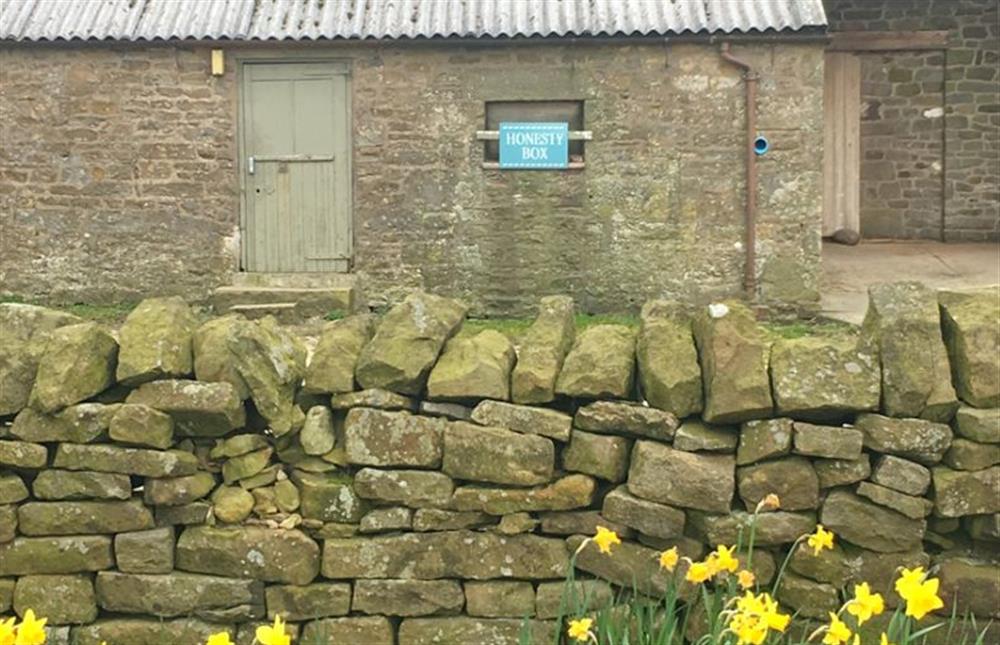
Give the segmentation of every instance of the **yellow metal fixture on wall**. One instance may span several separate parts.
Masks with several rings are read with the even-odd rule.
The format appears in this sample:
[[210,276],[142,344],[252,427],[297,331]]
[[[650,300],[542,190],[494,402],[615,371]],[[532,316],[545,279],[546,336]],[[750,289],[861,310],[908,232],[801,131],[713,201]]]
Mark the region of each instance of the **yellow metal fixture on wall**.
[[224,50],[220,49],[213,49],[211,52],[211,74],[214,76],[223,76],[225,68],[224,55]]

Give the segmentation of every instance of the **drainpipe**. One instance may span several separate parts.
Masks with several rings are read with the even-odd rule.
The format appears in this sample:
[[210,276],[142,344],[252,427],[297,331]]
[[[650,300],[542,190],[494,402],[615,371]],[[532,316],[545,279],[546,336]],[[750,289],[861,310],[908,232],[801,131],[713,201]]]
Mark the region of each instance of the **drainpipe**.
[[745,156],[746,172],[745,216],[745,254],[744,287],[751,302],[756,298],[756,214],[757,180],[756,155],[754,149],[754,143],[756,136],[756,95],[758,76],[749,63],[731,54],[729,42],[722,42],[720,48],[720,54],[723,59],[742,69],[745,83],[746,111],[746,136],[747,140]]

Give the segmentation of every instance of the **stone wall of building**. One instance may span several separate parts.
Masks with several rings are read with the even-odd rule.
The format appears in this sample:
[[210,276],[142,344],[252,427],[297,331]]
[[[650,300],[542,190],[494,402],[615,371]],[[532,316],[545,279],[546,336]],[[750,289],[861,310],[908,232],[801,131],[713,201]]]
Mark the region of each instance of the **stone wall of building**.
[[[587,312],[636,310],[646,298],[667,296],[701,302],[740,294],[743,268],[744,90],[738,69],[722,61],[714,44],[556,44],[483,46],[376,44],[324,45],[322,51],[352,62],[355,266],[365,294],[374,305],[399,300],[407,288],[421,287],[466,299],[477,313],[526,313],[543,294],[571,293]],[[0,251],[0,280],[6,293],[59,300],[119,299],[166,293],[202,294],[227,280],[238,264],[238,181],[236,168],[236,56],[249,50],[230,48],[224,77],[209,76],[207,47],[3,47],[0,95],[5,144],[0,161],[0,215],[4,230]],[[736,44],[733,52],[753,63],[760,73],[759,125],[774,147],[760,162],[758,257],[761,302],[789,310],[813,310],[817,304],[822,143],[822,43]],[[503,172],[483,169],[484,145],[474,134],[484,127],[487,100],[583,100],[584,126],[595,134],[585,146],[586,169],[560,172]],[[295,55],[295,47],[263,48],[279,57]],[[313,46],[298,50],[316,56]]]
[[[0,323],[11,333],[0,354],[0,616],[32,610],[49,619],[50,643],[203,643],[208,634],[226,630],[249,645],[256,625],[281,615],[303,643],[517,643],[526,629],[535,643],[550,642],[572,553],[599,525],[614,529],[624,541],[607,556],[586,545],[575,559],[576,575],[596,610],[614,602],[618,588],[662,595],[671,577],[655,565],[660,551],[674,547],[686,558],[701,559],[709,546],[734,544],[759,508],[752,568],[765,588],[793,548],[777,599],[807,633],[862,579],[896,607],[892,584],[897,567],[933,566],[946,604],[937,614],[1000,618],[997,547],[1000,536],[1000,341],[994,320],[1000,292],[934,293],[915,283],[874,286],[863,328],[834,335],[779,340],[765,334],[742,304],[718,302],[691,312],[665,300],[647,303],[639,328],[608,324],[574,330],[572,299],[545,298],[534,325],[514,343],[498,331],[464,331],[465,304],[416,292],[379,319],[363,314],[329,324],[312,349],[272,319],[248,321],[236,316],[199,321],[180,297],[144,301],[116,333],[56,311],[21,304],[0,305]],[[836,535],[834,548],[818,558],[799,541],[820,523]]]
[[988,0],[825,0],[830,31],[886,31],[947,30],[950,36],[946,51],[862,53],[863,76],[862,101],[862,227],[875,236],[935,238],[948,240],[983,241],[1000,239],[1000,45],[1000,14],[996,3]]

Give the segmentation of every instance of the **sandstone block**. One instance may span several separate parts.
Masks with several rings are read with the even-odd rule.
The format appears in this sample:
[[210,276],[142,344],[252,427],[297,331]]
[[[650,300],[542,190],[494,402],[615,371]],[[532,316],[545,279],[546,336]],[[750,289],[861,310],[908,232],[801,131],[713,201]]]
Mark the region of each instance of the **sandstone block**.
[[0,327],[3,331],[4,342],[0,346],[0,417],[16,414],[26,406],[35,380],[38,363],[50,334],[54,330],[64,326],[78,324],[84,322],[79,317],[53,309],[20,303],[0,303]]
[[19,529],[22,534],[30,536],[65,535],[118,533],[153,528],[154,524],[152,513],[137,499],[126,501],[82,501],[30,502],[18,506],[18,517]]
[[777,596],[777,600],[801,616],[816,619],[826,619],[831,611],[836,613],[840,606],[840,598],[837,588],[832,585],[813,581],[790,572],[786,572]]
[[149,530],[117,534],[114,539],[115,558],[118,570],[124,573],[161,574],[173,571],[174,561],[175,535],[173,527],[162,527]]
[[194,314],[181,297],[166,297],[145,299],[130,312],[120,330],[120,347],[117,369],[117,380],[122,384],[133,386],[149,381],[167,378],[184,378],[193,372],[192,336],[197,325]]
[[628,399],[632,396],[635,359],[635,332],[624,325],[596,325],[586,329],[577,336],[564,362],[556,383],[556,393],[564,396],[589,399],[606,398]]
[[27,498],[29,494],[28,490],[23,481],[20,477],[14,474],[0,474],[0,505],[15,504]]
[[6,615],[12,611],[13,601],[13,594],[16,580],[12,578],[7,579],[0,579],[0,612],[2,612]]
[[620,486],[605,496],[601,513],[607,519],[633,528],[647,535],[663,538],[677,537],[683,534],[685,516],[683,511],[661,504],[641,499],[630,494],[625,486]]
[[13,437],[30,442],[56,442],[89,443],[106,435],[112,418],[119,408],[118,404],[107,405],[93,402],[87,402],[70,406],[53,414],[44,414],[27,407],[18,414],[10,430]]
[[442,437],[446,422],[436,418],[415,416],[405,412],[387,412],[365,408],[355,408],[348,413],[345,423],[345,447],[349,463],[374,466],[409,466],[431,468],[438,468],[441,464],[444,441]]
[[996,286],[972,292],[939,292],[942,332],[950,360],[954,384],[961,399],[976,407],[985,408],[1000,407],[1000,328],[997,324],[997,312],[1000,308],[1000,291]]
[[113,385],[118,355],[118,344],[109,332],[92,321],[58,328],[50,333],[40,357],[28,405],[42,412],[51,413],[94,396]]
[[217,440],[215,445],[209,453],[210,459],[221,459],[237,457],[243,455],[266,448],[270,445],[266,436],[261,434],[239,434],[221,440]]
[[953,439],[953,443],[943,457],[943,463],[951,468],[958,470],[981,470],[1000,463],[1000,445],[979,443],[962,438]]
[[821,489],[826,489],[851,484],[868,478],[871,472],[870,458],[866,455],[862,455],[859,459],[851,460],[821,459],[813,462],[813,466],[816,472]]
[[[578,580],[568,589],[566,606],[575,608],[579,606],[588,612],[595,612],[613,605],[615,594],[611,586],[605,580]],[[559,617],[565,586],[565,582],[543,582],[538,585],[535,606],[535,616],[540,619],[553,619]],[[567,609],[563,607],[564,615]]]
[[22,617],[28,609],[33,610],[37,616],[46,618],[49,626],[90,623],[96,619],[98,610],[93,585],[89,577],[85,575],[23,575],[17,580],[13,597],[13,607],[16,613]]
[[752,312],[743,305],[735,302],[709,304],[694,320],[693,328],[700,358],[705,392],[705,405],[702,417],[706,422],[724,424],[765,417],[771,414],[773,406],[768,369],[769,348],[756,324]]
[[933,486],[934,490],[933,497],[936,514],[945,517],[956,517],[995,513],[1000,512],[1000,497],[997,493],[1000,488],[1000,466],[995,466],[979,471],[958,471],[943,467],[932,468]]
[[214,517],[222,523],[233,524],[239,523],[248,518],[254,507],[255,499],[251,493],[237,486],[221,486],[213,492],[211,499]]
[[366,509],[366,505],[355,492],[351,476],[341,473],[309,473],[296,470],[291,477],[300,492],[301,513],[303,517],[328,522],[342,522],[355,523],[360,520]]
[[403,302],[393,307],[383,318],[372,340],[366,344],[359,355],[355,377],[362,388],[380,388],[406,395],[418,395],[423,391],[427,378],[445,343],[458,329],[466,315],[466,306],[457,301],[421,292],[410,293]]
[[96,587],[98,602],[103,610],[119,613],[149,615],[164,618],[199,615],[209,610],[225,610],[249,605],[248,617],[262,617],[264,612],[263,585],[258,581],[176,572],[167,575],[153,574],[135,574],[104,571],[97,574]]
[[57,448],[52,467],[70,470],[83,470],[135,475],[147,477],[168,477],[188,475],[195,473],[198,467],[197,458],[191,453],[178,450],[163,451],[137,448],[127,448],[109,445],[92,445],[60,444]]
[[466,603],[465,613],[471,616],[492,618],[503,617],[521,618],[527,616],[532,616],[535,612],[535,591],[530,582],[524,581],[504,580],[500,581],[469,581],[464,584],[465,599]]
[[519,512],[554,511],[586,507],[591,504],[596,490],[596,482],[589,476],[576,474],[563,477],[548,485],[531,488],[495,488],[479,486],[463,486],[456,489],[450,507],[459,511],[480,511],[493,515],[502,515]]
[[310,583],[317,575],[319,568],[319,545],[299,530],[271,529],[257,526],[225,527],[192,526],[186,529],[179,538],[176,551],[176,565],[179,570],[232,577],[252,578],[269,582],[303,585]]
[[559,512],[543,512],[540,517],[541,521],[540,527],[542,533],[567,536],[572,535],[594,535],[598,526],[602,526],[614,531],[623,539],[633,538],[634,532],[631,528],[611,521],[596,510],[572,510]]
[[17,533],[17,507],[13,505],[4,505],[0,507],[0,544],[6,543],[14,540]]
[[354,480],[354,489],[358,496],[383,502],[402,504],[413,508],[439,507],[447,505],[454,490],[454,485],[450,477],[439,472],[412,470],[381,470],[370,468],[364,468],[356,473]]
[[337,394],[331,397],[330,405],[332,410],[347,410],[358,407],[390,411],[414,411],[418,408],[416,399],[383,389],[367,389],[361,391]]
[[458,403],[439,401],[425,401],[420,402],[418,409],[421,415],[441,417],[447,419],[463,421],[470,421],[472,416],[472,408]]
[[303,388],[309,393],[341,393],[352,392],[355,388],[355,369],[363,347],[370,341],[374,333],[376,322],[375,317],[369,314],[358,314],[328,323],[323,327],[315,349],[306,368]]
[[822,506],[820,521],[824,526],[845,540],[863,548],[881,552],[904,551],[920,547],[926,528],[926,521],[909,518],[899,513],[868,501],[845,490],[836,490],[829,494]]
[[109,428],[109,434],[112,440],[120,443],[155,448],[164,450],[173,446],[174,424],[173,419],[167,414],[156,410],[146,405],[126,403],[120,407],[111,420]]
[[842,547],[835,542],[833,549],[825,549],[817,554],[803,542],[796,546],[791,554],[788,565],[791,570],[800,575],[818,582],[831,584],[837,588],[842,588],[846,583],[851,570],[847,555]]
[[514,404],[491,400],[484,400],[477,405],[471,414],[471,420],[481,425],[502,427],[525,434],[536,434],[564,442],[569,440],[573,418],[555,410]]
[[814,336],[795,339],[778,340],[772,348],[770,358],[770,368],[776,408],[778,415],[817,421],[838,421],[859,411],[877,411],[880,401],[880,373],[878,356],[869,343],[860,343],[856,337],[831,338]]
[[676,430],[673,441],[673,447],[678,450],[690,452],[711,452],[736,453],[740,433],[733,428],[725,426],[716,426],[704,423],[698,420],[689,420],[682,423]]
[[957,403],[946,349],[942,340],[940,318],[936,294],[921,284],[912,281],[870,285],[868,310],[862,327],[863,332],[878,348],[882,365],[882,411],[890,417],[919,417],[939,421],[947,421],[953,414]]
[[738,491],[748,511],[752,512],[758,504],[768,495],[773,493],[779,496],[781,509],[789,511],[810,510],[817,508],[819,504],[819,480],[809,460],[799,457],[788,457],[739,468],[737,472]]
[[185,380],[163,380],[144,384],[130,394],[126,402],[134,404],[143,404],[168,414],[174,419],[179,436],[204,437],[219,437],[245,425],[246,419],[243,403],[232,385],[225,382],[209,383]]
[[129,476],[121,474],[82,471],[42,470],[35,478],[32,488],[35,498],[42,500],[116,499],[125,501],[131,497],[132,488]]
[[5,466],[23,469],[39,469],[44,468],[47,462],[48,452],[44,445],[27,442],[15,441],[0,441],[0,466]]
[[873,593],[880,593],[884,596],[886,607],[893,608],[900,604],[900,599],[894,589],[894,584],[899,575],[899,568],[904,567],[908,568],[923,567],[928,570],[930,563],[930,557],[918,547],[906,551],[886,553],[862,549],[849,544],[844,547],[848,569],[848,585],[868,582]]
[[[757,518],[754,544],[763,547],[793,543],[802,536],[815,531],[816,517],[814,513],[797,513],[782,511],[761,513]],[[699,512],[689,512],[687,520],[692,534],[708,544],[735,544],[739,541],[741,532],[743,536],[748,536],[752,521],[752,514],[740,511],[735,511],[727,515],[711,515]]]
[[457,479],[526,486],[544,483],[552,479],[555,451],[552,441],[544,437],[518,433],[500,428],[481,426],[463,422],[453,422],[448,424],[444,432],[444,455],[442,469],[447,475]]
[[594,434],[577,430],[572,433],[571,441],[563,452],[563,468],[568,471],[588,474],[615,483],[624,481],[627,475],[629,456],[632,441],[620,436]]
[[344,583],[315,583],[304,586],[284,585],[269,585],[266,590],[266,602],[268,618],[272,619],[279,614],[285,621],[301,621],[336,616],[346,615],[350,612],[351,596],[351,585]]
[[464,605],[464,595],[459,581],[449,580],[376,580],[360,579],[355,582],[352,605],[353,609],[362,613],[401,616],[447,615],[460,613]]
[[794,422],[793,426],[794,430],[793,440],[794,452],[798,454],[829,459],[855,460],[860,458],[862,453],[864,436],[862,432],[854,428],[844,427],[822,426],[799,422]]
[[506,335],[494,330],[485,330],[473,336],[459,336],[448,340],[439,359],[430,372],[427,383],[427,397],[436,400],[454,400],[487,399],[510,400],[510,376],[516,357],[513,345]]
[[265,470],[270,463],[273,452],[272,448],[268,447],[231,458],[223,463],[222,470],[223,480],[227,485],[253,477]]
[[669,411],[680,419],[701,412],[703,405],[701,370],[689,319],[683,313],[679,305],[663,301],[652,301],[643,306],[642,321],[636,346],[639,380],[644,397],[653,407]]
[[334,447],[336,438],[334,428],[333,416],[329,408],[322,406],[313,406],[307,413],[302,429],[299,434],[299,440],[305,453],[309,455],[322,455],[331,451]]
[[408,530],[412,529],[412,510],[405,507],[386,507],[377,508],[367,512],[359,521],[359,533],[379,533],[391,531]]
[[418,532],[435,531],[448,531],[482,527],[495,522],[497,519],[484,513],[476,511],[455,511],[439,509],[417,509],[413,516],[413,530]]
[[302,631],[302,643],[355,643],[369,645],[395,645],[395,636],[393,627],[388,618],[381,616],[371,616],[369,617],[355,617],[324,619],[311,622],[306,624]]
[[558,579],[565,576],[568,559],[562,540],[529,535],[501,536],[491,533],[464,531],[447,531],[431,533],[415,533],[365,538],[331,539],[324,543],[322,575],[328,579],[373,578],[396,578],[419,579],[460,578],[479,580],[502,578],[529,579]]
[[746,465],[765,459],[790,453],[793,437],[793,424],[790,419],[778,418],[779,419],[757,420],[741,424],[739,445],[736,456],[736,464],[741,465]]
[[550,642],[557,627],[553,624],[540,621],[529,621],[526,625],[522,619],[496,618],[492,619],[458,616],[452,617],[409,618],[400,623],[398,645],[415,645],[435,643],[444,643],[457,645],[467,643],[489,643],[493,645],[516,645],[523,642],[522,633],[528,633],[529,642],[537,643]]
[[177,506],[155,506],[155,519],[158,526],[197,525],[208,523],[211,517],[211,504],[205,501],[197,501]]
[[870,479],[875,483],[899,491],[908,495],[919,496],[926,492],[931,482],[931,475],[930,470],[920,464],[889,455],[883,455],[878,461]]
[[875,451],[914,460],[927,465],[932,465],[939,462],[951,444],[953,431],[946,425],[919,419],[897,419],[874,414],[861,414],[856,421],[856,427],[864,433],[864,446]]
[[238,328],[251,323],[240,315],[232,314],[208,320],[195,330],[192,337],[193,367],[196,379],[201,382],[223,382],[231,384],[235,393],[241,401],[250,397],[250,390],[237,368],[235,358],[228,345]]
[[936,561],[940,583],[940,595],[946,604],[942,611],[951,614],[953,610],[958,616],[974,615],[978,618],[989,616],[995,618],[1000,617],[1000,566],[995,562],[959,557],[949,557]]
[[980,409],[963,406],[956,413],[954,424],[956,434],[967,439],[983,443],[1000,443],[1000,408]]
[[110,536],[96,535],[53,537],[18,537],[6,543],[0,543],[0,576],[17,576],[33,574],[66,574],[90,572],[112,568],[115,562],[112,550],[112,540]]
[[672,413],[631,403],[607,401],[598,401],[579,408],[574,418],[575,427],[587,431],[608,434],[621,434],[664,441],[671,441],[678,424],[677,419]]
[[929,500],[904,494],[889,488],[868,482],[861,482],[855,492],[860,496],[866,498],[875,503],[896,511],[912,519],[921,519],[927,517],[933,508],[933,503]]
[[103,643],[118,643],[132,645],[161,645],[165,643],[203,643],[214,633],[224,631],[235,637],[235,628],[191,618],[182,618],[170,620],[160,620],[148,618],[109,618],[99,620],[91,624],[73,628],[72,637],[74,645],[99,645]]
[[216,483],[215,477],[211,473],[205,472],[198,472],[194,474],[179,477],[163,478],[150,478],[146,480],[144,490],[144,499],[147,504],[161,506],[181,506],[206,497],[214,488]]
[[[576,564],[577,568],[624,588],[635,589],[641,593],[657,597],[663,597],[672,575],[658,566],[659,551],[629,542],[624,542],[616,546],[612,557],[602,554],[593,543],[589,543],[577,556]],[[576,552],[585,538],[581,536],[572,536],[566,539],[565,551],[568,555]]]
[[682,452],[651,441],[637,441],[633,449],[627,485],[630,493],[642,498],[670,505],[709,511],[725,512],[729,510],[735,487],[734,460],[732,456]]
[[521,340],[517,361],[511,376],[512,399],[517,403],[530,404],[546,403],[555,399],[555,385],[565,359],[575,339],[575,328],[572,299],[565,296],[550,296],[541,299],[537,317]]

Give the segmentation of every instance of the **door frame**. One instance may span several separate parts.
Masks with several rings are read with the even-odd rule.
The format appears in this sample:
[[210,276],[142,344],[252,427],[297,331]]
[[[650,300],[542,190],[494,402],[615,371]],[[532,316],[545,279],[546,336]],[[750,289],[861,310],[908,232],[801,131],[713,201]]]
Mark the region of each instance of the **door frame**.
[[240,251],[238,272],[247,272],[247,242],[246,238],[248,205],[246,166],[247,160],[245,134],[245,110],[244,91],[246,66],[252,64],[276,64],[321,63],[327,64],[345,76],[346,90],[347,154],[348,178],[350,193],[348,204],[349,252],[347,273],[353,273],[355,242],[355,194],[356,190],[354,167],[353,125],[354,99],[352,77],[352,59],[323,52],[294,51],[290,52],[268,51],[237,51],[232,53],[236,71],[236,83],[235,88],[237,107],[236,135],[237,143],[237,158],[236,169],[238,174]]

